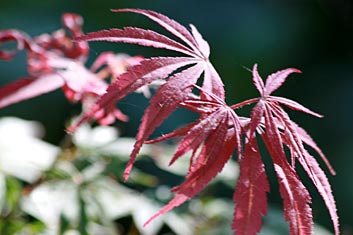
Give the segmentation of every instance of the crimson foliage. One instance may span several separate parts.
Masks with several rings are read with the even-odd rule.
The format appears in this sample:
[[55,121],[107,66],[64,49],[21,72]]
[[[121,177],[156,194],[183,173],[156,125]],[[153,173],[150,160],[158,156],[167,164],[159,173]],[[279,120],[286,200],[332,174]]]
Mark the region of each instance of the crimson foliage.
[[[73,26],[68,24],[64,25],[73,32],[75,42],[70,41],[71,45],[70,56],[60,47],[59,53],[37,42],[33,42],[24,34],[17,31],[0,31],[0,43],[7,40],[17,40],[19,49],[26,47],[30,53],[37,53],[36,58],[45,58],[40,65],[45,65],[49,72],[41,67],[42,74],[34,80],[25,79],[1,88],[0,101],[2,107],[43,93],[57,87],[69,87],[70,82],[75,83],[76,76],[71,76],[55,85],[53,76],[66,77],[57,70],[52,73],[53,63],[48,62],[58,58],[75,58],[79,55],[84,57],[88,48],[86,41],[105,41],[127,43],[170,50],[181,54],[176,57],[157,57],[140,59],[128,65],[125,73],[112,73],[115,77],[113,82],[107,87],[106,92],[97,92],[99,86],[89,86],[97,99],[68,130],[72,132],[82,123],[92,118],[102,117],[101,110],[117,112],[114,105],[127,95],[156,80],[165,80],[150,100],[150,104],[144,112],[130,159],[124,173],[125,180],[127,180],[139,151],[143,144],[150,144],[176,137],[182,137],[170,164],[187,153],[191,152],[190,166],[184,182],[173,189],[175,196],[169,203],[147,221],[146,225],[155,218],[169,211],[195,196],[217,175],[232,156],[233,152],[237,152],[240,168],[240,175],[234,195],[235,209],[232,227],[237,235],[252,235],[260,231],[262,224],[262,216],[267,214],[267,195],[269,186],[257,141],[262,138],[272,159],[277,176],[283,201],[285,218],[289,223],[290,235],[303,235],[312,234],[312,226],[311,197],[296,172],[295,166],[298,161],[320,193],[329,211],[333,224],[335,234],[339,235],[339,226],[335,203],[328,179],[316,160],[305,147],[308,146],[317,152],[326,164],[331,173],[336,174],[322,152],[306,131],[290,119],[283,106],[319,117],[321,116],[296,102],[282,97],[273,96],[272,93],[280,87],[291,73],[300,73],[298,69],[291,68],[282,70],[268,76],[265,82],[260,76],[255,63],[252,72],[252,80],[261,97],[251,99],[229,106],[225,103],[225,93],[221,79],[209,60],[210,49],[208,44],[194,26],[190,25],[191,31],[170,18],[152,11],[137,9],[120,9],[113,12],[132,12],[144,15],[174,35],[174,39],[154,31],[133,27],[98,31],[83,35],[77,23]],[[194,122],[154,140],[147,140],[157,127],[180,106],[198,113],[200,117]],[[249,117],[239,117],[234,110],[248,104],[255,104]],[[1,50],[0,58],[10,59],[14,52]],[[33,83],[46,83],[38,92],[34,90]],[[103,65],[107,55],[103,55],[95,66]],[[289,150],[291,161],[287,160],[285,148]],[[124,119],[119,112],[114,117]],[[37,45],[44,51],[37,52]],[[109,124],[114,120],[110,120],[101,124]],[[79,54],[75,54],[77,48],[81,49]],[[78,96],[76,91],[70,97]],[[199,80],[202,86],[196,85]],[[50,75],[50,80],[45,78]]]

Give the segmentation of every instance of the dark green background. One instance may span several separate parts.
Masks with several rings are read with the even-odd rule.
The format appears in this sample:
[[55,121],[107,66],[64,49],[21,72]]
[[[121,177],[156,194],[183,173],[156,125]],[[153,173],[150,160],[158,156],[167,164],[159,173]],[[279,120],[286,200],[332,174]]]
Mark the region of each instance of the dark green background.
[[[60,17],[63,12],[73,12],[81,14],[85,19],[84,32],[130,25],[157,28],[148,20],[138,15],[125,13],[119,14],[109,12],[111,8],[133,7],[150,9],[163,13],[185,25],[191,23],[195,25],[210,44],[212,49],[211,60],[223,78],[226,86],[228,104],[232,104],[258,95],[251,82],[251,75],[244,67],[250,68],[258,62],[260,73],[264,78],[272,72],[289,67],[294,67],[302,70],[303,74],[291,75],[287,82],[276,94],[293,99],[324,115],[323,120],[290,111],[290,115],[301,125],[305,127],[327,155],[337,172],[337,177],[329,176],[337,202],[343,234],[353,234],[353,123],[353,5],[352,1],[346,0],[270,0],[256,1],[216,0],[192,1],[180,0],[176,1],[166,0],[145,1],[117,0],[96,0],[16,1],[0,0],[0,29],[17,28],[25,31],[33,36],[41,33],[53,31],[60,27]],[[47,131],[46,139],[51,142],[58,143],[63,134],[65,120],[74,113],[72,105],[67,102],[60,91],[0,110],[0,116],[13,115],[28,119],[38,120],[45,124]],[[10,62],[0,61],[0,86],[14,79],[26,76],[25,54],[23,53]],[[167,52],[142,48],[137,46],[102,43],[92,43],[91,59],[104,50],[111,50],[149,56]],[[127,100],[122,108],[131,116],[132,122],[123,127],[125,135],[134,135],[143,108],[134,100],[139,98],[134,97]],[[316,191],[312,189],[314,220],[331,229],[328,213]],[[281,203],[274,185],[270,197],[271,203]],[[164,125],[168,130],[174,126]],[[313,188],[308,180],[305,184]]]

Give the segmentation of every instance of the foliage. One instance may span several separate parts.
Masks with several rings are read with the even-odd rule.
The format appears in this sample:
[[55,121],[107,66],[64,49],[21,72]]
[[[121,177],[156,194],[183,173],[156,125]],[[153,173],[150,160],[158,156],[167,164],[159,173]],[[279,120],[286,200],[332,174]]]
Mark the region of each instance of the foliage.
[[[148,234],[162,234],[163,227],[168,227],[175,234],[192,234],[191,227],[183,218],[182,213],[179,215],[173,214],[145,229],[142,229],[144,220],[148,219],[148,214],[157,209],[158,201],[163,199],[162,186],[156,187],[157,179],[153,176],[142,171],[137,172],[133,178],[135,182],[133,188],[121,185],[120,172],[116,170],[124,167],[128,159],[128,151],[132,149],[133,139],[119,137],[115,127],[101,127],[91,128],[87,125],[83,126],[72,136],[72,140],[68,141],[61,147],[63,151],[59,153],[59,148],[40,140],[38,135],[32,132],[37,132],[39,127],[38,123],[8,117],[0,119],[1,137],[14,138],[19,134],[28,143],[20,149],[16,145],[24,143],[20,141],[15,142],[5,141],[5,138],[0,138],[1,160],[0,174],[1,178],[0,184],[6,186],[0,189],[0,193],[6,195],[1,208],[0,230],[1,234],[43,234],[47,235],[70,234],[76,231],[82,234],[110,234],[115,235],[126,234],[130,232]],[[154,151],[150,148],[143,148],[142,153],[151,156]],[[150,196],[139,194],[138,188],[142,191],[150,191]],[[14,129],[22,130],[23,133],[12,134]],[[28,166],[25,172],[17,170],[24,166]],[[132,218],[130,223],[123,221]],[[22,157],[21,161],[16,159]],[[126,151],[116,151],[122,149]]]
[[[164,214],[194,197],[218,174],[232,157],[234,150],[238,155],[240,174],[233,199],[236,205],[232,227],[236,234],[255,234],[260,231],[262,224],[262,216],[268,213],[266,193],[270,190],[257,141],[262,139],[271,157],[277,175],[284,207],[284,217],[289,223],[290,234],[297,235],[312,234],[313,230],[312,214],[310,206],[311,197],[296,172],[295,162],[299,162],[320,193],[329,211],[333,224],[335,235],[340,234],[336,207],[331,188],[326,176],[316,160],[304,146],[309,146],[318,153],[333,175],[335,173],[320,149],[305,130],[292,121],[282,106],[320,117],[320,115],[289,99],[272,95],[285,81],[290,74],[301,72],[293,68],[285,69],[272,74],[264,82],[258,73],[256,63],[252,70],[253,83],[260,94],[259,98],[250,99],[230,106],[226,104],[223,84],[220,77],[209,61],[210,49],[208,44],[192,24],[190,33],[185,27],[163,15],[152,11],[136,9],[119,9],[114,12],[132,12],[144,15],[164,28],[181,42],[154,31],[132,27],[99,31],[84,35],[81,30],[82,20],[79,16],[72,14],[64,14],[63,23],[69,34],[62,30],[49,35],[42,36],[32,39],[24,33],[18,31],[10,30],[0,32],[0,42],[15,40],[18,48],[13,51],[1,51],[0,58],[9,59],[19,50],[25,48],[28,52],[28,60],[30,78],[22,79],[0,89],[0,108],[53,90],[61,87],[70,101],[82,102],[84,114],[67,129],[73,133],[85,122],[92,118],[97,119],[101,125],[111,124],[115,119],[126,121],[127,117],[116,108],[115,104],[130,93],[142,89],[156,81],[160,84],[142,118],[134,146],[124,173],[124,180],[128,179],[136,158],[144,144],[149,144],[177,137],[181,138],[170,165],[191,151],[190,162],[185,180],[181,185],[172,189],[176,194],[160,211],[147,220],[146,225],[160,215]],[[84,65],[88,51],[87,41],[106,41],[128,43],[174,51],[184,55],[176,57],[155,57],[151,58],[127,57],[120,58],[110,53],[102,53],[88,71]],[[159,138],[152,140],[148,140],[157,127],[179,107],[186,108],[201,115],[198,120]],[[253,103],[256,103],[251,112],[250,117],[240,117],[234,110]],[[109,85],[105,79],[113,76]],[[289,152],[290,163],[287,159],[286,147]],[[80,200],[84,200],[79,189]],[[76,39],[70,40],[69,33]],[[85,214],[85,210],[80,211]]]

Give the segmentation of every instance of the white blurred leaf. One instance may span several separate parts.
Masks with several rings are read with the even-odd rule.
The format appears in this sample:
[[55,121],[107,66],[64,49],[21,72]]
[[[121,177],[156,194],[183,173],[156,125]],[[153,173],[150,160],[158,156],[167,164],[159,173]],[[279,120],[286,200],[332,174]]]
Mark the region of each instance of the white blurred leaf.
[[9,140],[15,140],[19,138],[28,137],[35,137],[39,138],[43,137],[44,131],[43,127],[40,123],[33,121],[29,121],[25,120],[15,117],[4,117],[0,119],[0,134],[4,139],[5,135]]
[[[133,149],[133,147],[136,141],[132,138],[120,137],[115,141],[105,146],[104,148],[100,149],[101,154],[106,154],[114,156],[118,155],[120,159],[121,158],[128,160]],[[139,154],[141,155],[145,154],[148,155],[152,153],[150,146],[144,145],[141,149]]]
[[[117,129],[113,127],[109,126],[99,126],[92,128],[87,124],[83,124],[85,125],[80,126],[73,136],[73,143],[80,148],[85,150],[89,150],[99,154],[114,156],[118,156],[124,160],[128,160],[133,148],[135,141],[133,138],[119,137],[119,133]],[[140,154],[148,154],[151,152],[149,146],[145,146],[141,148]]]
[[132,216],[136,226],[145,235],[154,235],[160,230],[164,223],[168,225],[177,235],[192,235],[192,226],[186,222],[177,215],[172,212],[152,222],[147,226],[143,228],[143,224],[160,208],[154,202],[146,197],[107,178],[102,178],[95,181],[84,191],[85,195],[85,198],[91,198],[92,201],[87,203],[90,213],[102,216],[102,211],[97,210],[97,208],[91,205],[94,204],[92,196],[96,198],[95,202],[99,202],[100,206],[105,216],[110,219],[115,219],[130,215]]
[[85,125],[80,126],[74,134],[73,137],[73,141],[75,145],[79,147],[84,148],[92,149],[101,147],[106,145],[113,141],[117,138],[119,133],[118,132],[116,128],[109,126],[99,126],[92,128],[87,124],[83,124]]
[[66,181],[53,182],[49,182],[42,184],[34,189],[29,195],[24,197],[21,203],[22,209],[29,214],[45,223],[50,230],[56,231],[59,227],[60,215],[62,214],[66,216],[69,220],[73,221],[77,220],[79,212],[78,192],[77,187],[73,182],[65,180]]
[[102,174],[106,167],[106,164],[100,161],[97,161],[84,169],[81,173],[84,181],[88,181],[93,180],[93,179],[98,177]]
[[59,148],[43,141],[37,138],[43,130],[38,123],[24,120],[17,118],[8,117],[0,119],[0,170],[6,174],[11,175],[28,182],[32,183],[38,179],[43,171],[47,170],[53,163],[59,152]]

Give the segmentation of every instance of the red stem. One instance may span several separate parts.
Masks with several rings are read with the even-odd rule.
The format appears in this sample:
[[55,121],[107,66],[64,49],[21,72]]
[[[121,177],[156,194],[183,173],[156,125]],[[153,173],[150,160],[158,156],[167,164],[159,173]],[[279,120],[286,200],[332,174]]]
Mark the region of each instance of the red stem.
[[235,104],[231,106],[230,107],[230,108],[235,109],[239,108],[243,106],[248,105],[255,102],[258,102],[260,98],[251,98],[253,99],[246,100],[239,103]]

